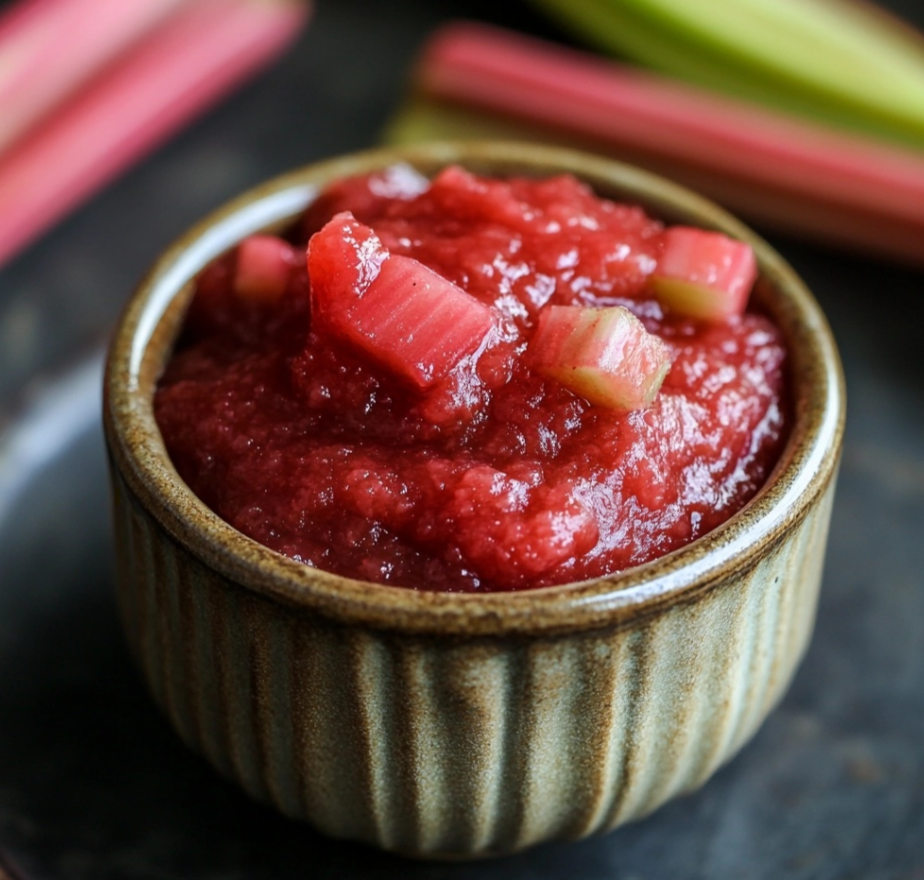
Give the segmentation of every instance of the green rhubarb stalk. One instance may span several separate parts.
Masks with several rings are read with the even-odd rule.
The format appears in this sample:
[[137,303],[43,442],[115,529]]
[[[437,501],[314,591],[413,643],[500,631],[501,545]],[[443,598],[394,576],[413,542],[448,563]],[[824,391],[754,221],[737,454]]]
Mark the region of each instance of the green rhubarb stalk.
[[[566,6],[559,0],[534,0],[535,4],[543,7],[579,37],[598,49],[636,60],[652,68],[706,88],[843,128],[863,130],[889,137],[874,126],[858,126],[854,114],[835,105],[820,105],[817,99],[797,91],[780,88],[779,83],[767,78],[760,79],[754,71],[744,68],[736,59],[721,57],[708,51],[682,33],[652,27],[650,21],[632,10],[597,0],[570,0]],[[902,133],[894,139],[908,141]]]
[[465,109],[424,98],[414,98],[399,109],[395,116],[389,121],[381,139],[386,143],[399,145],[442,140],[486,140],[541,141],[547,143],[573,144],[574,139],[568,136],[540,130],[537,126],[515,121],[509,118],[491,113]]
[[912,30],[861,4],[820,0],[543,0],[533,0],[602,49],[627,56],[691,82],[836,124],[924,147],[924,51],[921,40]]
[[910,100],[918,113],[923,105],[921,88],[924,71],[921,58],[910,59],[870,28],[859,34],[850,19],[810,0],[798,0],[799,7],[791,6],[791,0],[774,0],[771,6],[762,0],[710,0],[706,3],[690,3],[686,0],[608,0],[649,15],[664,27],[686,33],[716,54],[730,57],[791,85],[852,104],[871,100],[874,105],[894,105],[900,113]]

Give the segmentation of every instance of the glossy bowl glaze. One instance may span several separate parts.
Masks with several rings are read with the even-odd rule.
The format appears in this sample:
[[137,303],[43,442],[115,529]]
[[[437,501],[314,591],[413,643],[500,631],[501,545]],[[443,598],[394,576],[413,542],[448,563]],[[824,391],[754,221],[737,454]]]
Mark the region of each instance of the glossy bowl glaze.
[[[104,417],[112,471],[119,605],[129,641],[155,698],[187,743],[254,796],[330,834],[417,856],[478,856],[510,852],[545,840],[581,838],[644,815],[671,797],[698,787],[749,738],[783,693],[808,643],[813,626],[844,420],[843,380],[833,339],[817,304],[786,263],[753,233],[710,203],[657,177],[614,162],[561,149],[485,143],[432,145],[366,153],[313,165],[252,190],[202,222],[166,251],[130,301],[114,336],[106,371]],[[387,166],[405,160],[429,175],[451,162],[495,175],[575,173],[605,197],[640,203],[661,219],[723,230],[754,245],[761,273],[752,299],[782,326],[789,348],[794,400],[792,434],[771,479],[755,499],[728,523],[677,552],[613,577],[513,594],[424,593],[354,581],[307,567],[264,548],[232,529],[195,498],[173,470],[153,417],[152,395],[181,323],[195,273],[246,234],[283,225],[307,205],[326,181]]]

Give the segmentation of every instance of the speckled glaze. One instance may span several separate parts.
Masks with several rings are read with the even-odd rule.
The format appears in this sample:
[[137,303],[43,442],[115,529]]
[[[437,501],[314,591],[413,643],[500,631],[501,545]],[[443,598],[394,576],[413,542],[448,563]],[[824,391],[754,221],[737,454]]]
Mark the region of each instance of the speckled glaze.
[[[555,148],[497,144],[436,145],[366,153],[311,166],[251,191],[204,221],[167,250],[130,301],[115,334],[106,371],[104,417],[112,471],[119,605],[129,641],[155,698],[186,742],[254,796],[329,833],[415,856],[470,857],[511,852],[545,840],[578,838],[644,815],[675,795],[697,788],[750,737],[787,687],[812,632],[843,428],[844,382],[832,336],[814,300],[788,266],[760,238],[713,205],[665,181],[611,161]],[[325,182],[401,160],[429,174],[451,162],[497,175],[574,172],[605,196],[641,203],[657,217],[725,231],[754,245],[762,272],[753,299],[782,325],[789,345],[795,397],[793,433],[773,476],[757,498],[727,524],[676,553],[614,577],[514,594],[421,593],[349,580],[306,567],[254,543],[225,524],[192,495],[170,464],[152,414],[153,389],[175,339],[196,271],[245,234],[281,225],[301,211]]]

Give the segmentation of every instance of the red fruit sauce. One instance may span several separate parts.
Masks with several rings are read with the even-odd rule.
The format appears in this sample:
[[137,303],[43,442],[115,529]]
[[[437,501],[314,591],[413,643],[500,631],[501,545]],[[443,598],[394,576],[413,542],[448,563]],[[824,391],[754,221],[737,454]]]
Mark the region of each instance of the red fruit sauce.
[[[405,166],[367,177],[345,180],[326,190],[287,237],[302,253],[309,237],[338,212],[349,211],[393,253],[413,257],[493,309],[497,321],[489,342],[438,381],[422,389],[369,358],[351,341],[312,321],[307,268],[298,260],[284,295],[275,303],[233,294],[234,252],[217,260],[200,275],[181,339],[156,393],[155,410],[170,456],[183,479],[212,510],[251,538],[309,565],[354,578],[426,590],[491,591],[542,587],[616,572],[681,547],[727,520],[758,491],[778,458],[786,428],[784,349],[780,332],[765,316],[749,312],[714,326],[666,315],[645,286],[659,256],[661,224],[636,207],[603,200],[572,178],[489,180],[451,167],[429,183]],[[622,413],[593,405],[532,371],[524,354],[541,307],[547,304],[623,305],[670,346],[673,364],[656,399],[645,409]]]

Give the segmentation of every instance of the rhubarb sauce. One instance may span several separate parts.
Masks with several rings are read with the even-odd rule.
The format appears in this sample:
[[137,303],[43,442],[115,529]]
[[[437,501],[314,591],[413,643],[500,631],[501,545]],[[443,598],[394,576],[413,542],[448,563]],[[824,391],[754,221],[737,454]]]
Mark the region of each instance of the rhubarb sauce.
[[[205,504],[246,536],[308,565],[353,578],[424,590],[493,591],[542,587],[614,573],[679,548],[729,519],[756,494],[778,458],[786,428],[785,352],[780,332],[767,317],[751,311],[713,324],[667,314],[646,284],[659,258],[662,225],[638,208],[601,199],[573,178],[489,180],[452,167],[428,182],[403,165],[378,174],[343,181],[328,188],[286,236],[298,255],[283,295],[271,301],[242,298],[234,293],[235,253],[225,254],[200,274],[181,338],[156,392],[155,414],[171,458],[180,475]],[[344,210],[371,229],[390,254],[412,257],[490,308],[493,323],[485,341],[437,380],[421,388],[313,315],[312,291],[304,254],[310,236]],[[527,350],[541,310],[548,305],[624,306],[665,343],[670,355],[670,370],[650,405],[627,411],[596,405],[533,369]]]

